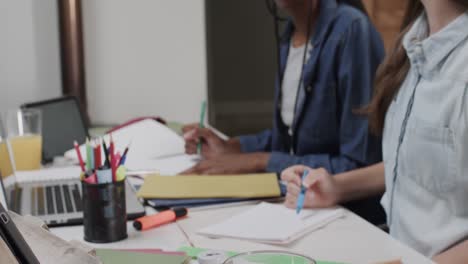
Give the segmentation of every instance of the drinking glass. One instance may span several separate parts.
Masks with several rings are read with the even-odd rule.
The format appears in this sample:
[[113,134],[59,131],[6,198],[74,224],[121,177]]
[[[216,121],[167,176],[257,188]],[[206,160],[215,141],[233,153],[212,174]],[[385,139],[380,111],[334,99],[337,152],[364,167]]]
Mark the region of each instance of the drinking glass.
[[317,264],[314,260],[308,257],[292,253],[280,251],[251,251],[253,252],[242,253],[231,257],[226,260],[223,264]]
[[16,170],[22,171],[27,170],[36,170],[41,168],[42,152],[42,118],[40,110],[36,109],[23,109],[19,110],[12,110],[7,112],[6,119],[6,133],[8,141],[10,144]]

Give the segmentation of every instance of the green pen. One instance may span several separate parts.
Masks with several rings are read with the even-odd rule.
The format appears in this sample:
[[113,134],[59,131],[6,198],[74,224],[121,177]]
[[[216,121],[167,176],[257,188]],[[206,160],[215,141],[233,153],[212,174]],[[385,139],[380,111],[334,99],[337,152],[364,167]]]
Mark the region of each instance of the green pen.
[[[206,108],[206,101],[203,101],[201,106],[201,110],[200,119],[199,128],[203,128],[204,127],[204,123]],[[197,147],[197,152],[200,156],[201,155],[202,147],[202,143],[200,138]]]

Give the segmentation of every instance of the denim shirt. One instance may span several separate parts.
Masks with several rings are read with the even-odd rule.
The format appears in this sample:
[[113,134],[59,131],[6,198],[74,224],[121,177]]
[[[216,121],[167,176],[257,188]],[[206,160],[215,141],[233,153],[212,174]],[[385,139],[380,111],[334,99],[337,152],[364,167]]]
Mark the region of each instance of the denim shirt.
[[427,19],[424,14],[417,20],[404,38],[403,43],[411,64],[410,70],[400,90],[390,106],[386,116],[383,141],[383,152],[385,168],[386,192],[382,200],[382,206],[386,209],[391,235],[425,255],[431,257],[440,253],[462,241],[468,239],[468,80],[468,14],[465,13],[435,34],[429,37]]
[[[309,58],[304,68],[304,75],[302,86],[299,90],[293,123],[290,128],[284,125],[281,115],[281,92],[277,81],[275,93],[275,108],[272,128],[258,134],[239,137],[243,152],[271,152],[266,171],[279,173],[287,167],[298,164],[302,164],[315,168],[324,167],[333,174],[372,164],[381,161],[381,140],[373,137],[369,134],[367,118],[356,114],[352,111],[368,104],[371,98],[375,73],[384,56],[383,44],[379,35],[366,15],[356,9],[345,4],[340,4],[335,0],[320,0],[320,12],[314,33],[309,43],[313,48],[309,54]],[[280,70],[284,73],[288,56],[291,38],[294,31],[293,24],[288,23],[280,45]]]

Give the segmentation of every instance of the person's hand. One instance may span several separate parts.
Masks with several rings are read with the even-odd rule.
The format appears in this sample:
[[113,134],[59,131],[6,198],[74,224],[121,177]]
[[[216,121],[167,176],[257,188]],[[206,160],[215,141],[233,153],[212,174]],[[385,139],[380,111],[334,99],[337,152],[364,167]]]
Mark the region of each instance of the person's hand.
[[[301,189],[301,183],[307,188],[304,201],[304,208],[325,208],[337,205],[340,199],[339,194],[339,189],[333,177],[324,169],[312,169],[305,166],[298,165],[289,168],[283,171],[280,178],[287,183],[287,191],[285,205],[289,208],[296,208],[297,204],[297,200]],[[304,171],[308,169],[309,173],[303,183],[301,181],[301,177]]]
[[235,139],[227,141],[222,139],[214,133],[211,129],[207,128],[199,128],[197,124],[193,124],[184,126],[182,130],[184,134],[185,144],[185,152],[188,154],[197,154],[197,148],[200,141],[202,144],[202,148],[201,155],[206,159],[211,159],[218,156],[225,154],[229,154],[240,153],[240,144]]
[[190,169],[182,173],[183,175],[196,174],[194,175],[207,174],[239,174],[261,172],[265,171],[269,158],[269,154],[265,153],[250,153],[248,154],[233,154],[223,155],[210,159],[206,159],[202,160],[196,165]]

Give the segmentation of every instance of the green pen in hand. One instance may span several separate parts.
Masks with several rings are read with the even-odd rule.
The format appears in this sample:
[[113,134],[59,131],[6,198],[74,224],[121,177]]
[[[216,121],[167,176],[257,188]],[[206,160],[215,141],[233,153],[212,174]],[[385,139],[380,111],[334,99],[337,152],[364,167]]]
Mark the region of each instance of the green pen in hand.
[[[203,101],[201,107],[200,119],[199,128],[203,128],[204,127],[204,123],[206,108],[206,101]],[[202,140],[203,139],[199,138],[199,142],[197,146],[197,152],[200,156],[201,155],[202,147]]]

